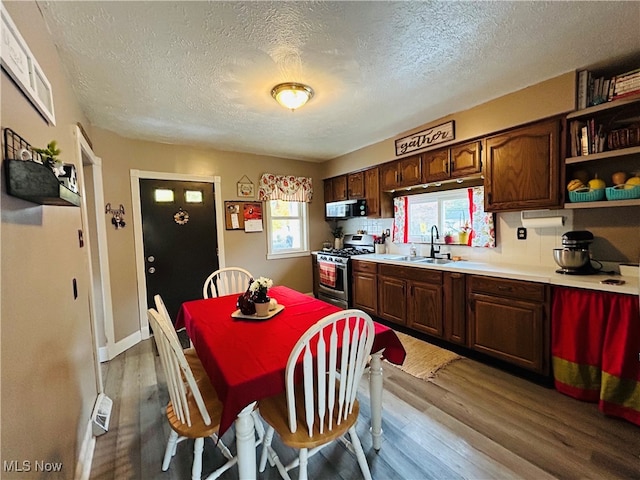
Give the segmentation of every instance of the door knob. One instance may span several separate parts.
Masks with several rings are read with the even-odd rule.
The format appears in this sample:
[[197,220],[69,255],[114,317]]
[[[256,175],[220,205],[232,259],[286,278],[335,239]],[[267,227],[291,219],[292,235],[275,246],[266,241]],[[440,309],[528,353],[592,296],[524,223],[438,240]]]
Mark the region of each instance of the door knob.
[[152,274],[155,273],[156,270],[155,267],[151,267],[148,269],[148,273]]

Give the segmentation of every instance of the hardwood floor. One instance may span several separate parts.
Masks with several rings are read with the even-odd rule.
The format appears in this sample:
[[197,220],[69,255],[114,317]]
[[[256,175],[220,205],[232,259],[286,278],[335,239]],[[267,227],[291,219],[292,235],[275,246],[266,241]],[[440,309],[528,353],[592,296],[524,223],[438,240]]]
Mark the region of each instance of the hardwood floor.
[[[368,382],[361,382],[361,414],[358,429],[374,480],[388,480],[520,478],[537,480],[551,478],[574,479],[640,479],[640,428],[624,421],[603,416],[594,404],[583,403],[531,382],[469,359],[453,362],[430,380],[419,380],[389,365],[385,365],[385,382],[383,423],[384,439],[381,452],[374,453],[369,433]],[[161,472],[162,459],[169,431],[163,408],[168,400],[163,373],[151,339],[146,340],[103,366],[106,392],[114,401],[110,430],[105,435],[98,437],[92,466],[91,479],[190,479],[193,442],[181,442],[168,472]],[[309,477],[317,479],[360,479],[361,475],[354,455],[338,441],[309,460]],[[211,441],[207,441],[203,458],[204,476],[222,462],[222,457]],[[283,460],[292,459],[295,453],[273,440]],[[257,477],[269,480],[279,478],[276,470],[269,467]],[[236,466],[221,476],[224,480],[237,478],[238,471]],[[232,430],[222,437],[235,452]]]

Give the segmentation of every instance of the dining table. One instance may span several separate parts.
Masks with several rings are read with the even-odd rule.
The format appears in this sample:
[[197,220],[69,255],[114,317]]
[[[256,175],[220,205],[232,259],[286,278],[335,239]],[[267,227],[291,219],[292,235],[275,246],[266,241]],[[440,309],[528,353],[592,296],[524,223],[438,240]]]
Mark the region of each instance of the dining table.
[[[235,430],[239,475],[241,479],[256,477],[255,426],[251,414],[259,400],[285,392],[285,370],[290,353],[298,340],[310,327],[328,315],[343,309],[285,286],[275,286],[269,289],[269,295],[278,306],[269,317],[248,316],[244,319],[237,307],[238,294],[188,301],[182,304],[176,319],[175,329],[185,328],[196,352],[223,405],[219,434],[224,434],[235,422]],[[382,441],[382,401],[383,379],[382,359],[397,365],[403,364],[406,353],[395,331],[374,321],[375,335],[368,369],[371,412],[371,432],[374,449],[380,450]]]

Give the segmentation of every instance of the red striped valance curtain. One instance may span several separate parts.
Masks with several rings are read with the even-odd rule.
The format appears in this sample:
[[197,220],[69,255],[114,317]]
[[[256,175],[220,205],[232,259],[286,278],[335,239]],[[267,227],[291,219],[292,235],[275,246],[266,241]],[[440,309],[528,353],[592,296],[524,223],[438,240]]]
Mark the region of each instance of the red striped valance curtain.
[[263,201],[276,200],[302,202],[311,202],[313,194],[312,179],[308,177],[299,177],[288,175],[278,175],[266,173],[260,178],[259,193],[259,200]]

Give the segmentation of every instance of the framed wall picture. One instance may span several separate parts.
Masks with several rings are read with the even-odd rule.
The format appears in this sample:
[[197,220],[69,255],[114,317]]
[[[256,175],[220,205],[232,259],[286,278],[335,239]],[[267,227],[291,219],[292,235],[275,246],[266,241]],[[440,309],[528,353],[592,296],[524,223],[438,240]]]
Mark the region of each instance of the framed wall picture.
[[255,186],[245,174],[237,183],[237,196],[241,198],[255,198]]
[[50,83],[4,6],[0,4],[1,27],[0,46],[0,62],[2,67],[14,81],[47,122],[55,126],[55,118],[52,88]]

